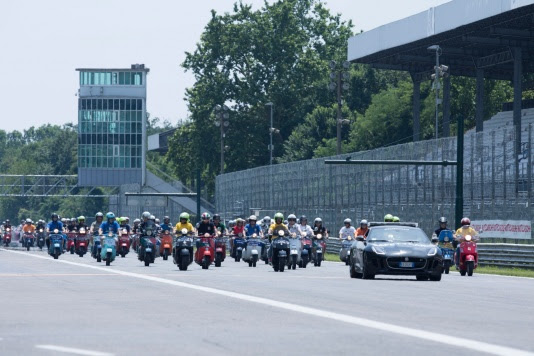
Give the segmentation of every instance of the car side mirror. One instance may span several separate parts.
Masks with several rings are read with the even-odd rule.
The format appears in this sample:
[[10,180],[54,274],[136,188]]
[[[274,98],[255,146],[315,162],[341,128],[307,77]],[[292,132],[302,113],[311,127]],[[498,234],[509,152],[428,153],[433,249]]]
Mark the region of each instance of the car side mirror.
[[363,236],[357,236],[356,239],[358,241],[363,241],[361,242],[365,241],[365,237]]

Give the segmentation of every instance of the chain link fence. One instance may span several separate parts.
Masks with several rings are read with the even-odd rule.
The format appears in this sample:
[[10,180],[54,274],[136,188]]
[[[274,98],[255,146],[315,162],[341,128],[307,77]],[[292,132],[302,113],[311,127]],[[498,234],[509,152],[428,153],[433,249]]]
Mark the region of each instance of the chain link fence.
[[[436,228],[438,217],[443,216],[454,222],[456,166],[445,166],[325,165],[325,159],[397,160],[456,160],[456,136],[442,139],[402,144],[363,152],[358,152],[331,157],[260,167],[218,176],[216,180],[216,209],[227,218],[249,215],[253,208],[264,210],[308,215],[309,220],[319,216],[332,231],[340,228],[344,219],[348,217],[356,221],[363,219],[381,221],[384,215],[390,213],[400,217],[401,221],[416,221],[429,234]],[[530,125],[523,128],[521,140],[521,151],[517,156],[514,152],[515,138],[514,127],[479,133],[469,132],[464,136],[464,215],[474,220],[532,220],[531,196],[532,190],[532,129]]]

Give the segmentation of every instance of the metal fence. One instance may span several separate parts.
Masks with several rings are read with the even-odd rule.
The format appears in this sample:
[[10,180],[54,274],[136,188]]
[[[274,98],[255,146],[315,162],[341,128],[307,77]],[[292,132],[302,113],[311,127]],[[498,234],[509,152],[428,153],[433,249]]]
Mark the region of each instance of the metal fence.
[[[356,221],[361,219],[380,220],[388,213],[399,216],[402,221],[416,221],[429,235],[436,226],[438,218],[445,215],[450,221],[454,221],[456,166],[397,166],[325,165],[324,158],[261,167],[222,175],[216,178],[216,209],[227,217],[246,216],[255,208],[286,213],[304,214],[311,218],[320,216],[331,230],[338,230],[344,219],[349,217]],[[464,214],[474,220],[497,219],[532,220],[531,196],[532,190],[532,126],[525,126],[522,135],[522,152],[516,156],[514,152],[515,136],[513,127],[479,133],[470,132],[465,135],[464,160]],[[352,153],[328,158],[335,159],[388,160],[393,159],[418,160],[456,160],[456,137],[451,137],[386,147],[369,151]]]

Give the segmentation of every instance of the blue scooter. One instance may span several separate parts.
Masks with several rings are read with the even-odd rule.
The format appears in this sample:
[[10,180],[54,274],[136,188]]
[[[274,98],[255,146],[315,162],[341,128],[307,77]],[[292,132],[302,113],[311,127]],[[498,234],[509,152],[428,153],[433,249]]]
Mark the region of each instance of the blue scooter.
[[243,234],[238,234],[240,235],[235,236],[233,242],[233,247],[232,256],[233,258],[234,256],[235,262],[239,262],[241,260],[243,253],[244,249],[246,249],[246,241],[243,236]]
[[442,251],[443,261],[443,270],[445,274],[449,274],[449,271],[452,264],[454,254],[454,250],[452,244],[453,239],[454,241],[453,235],[453,231],[449,230],[442,230],[438,238],[439,240],[438,244]]
[[62,236],[56,228],[54,232],[49,235],[50,244],[49,251],[49,255],[53,256],[54,259],[58,259],[59,255],[61,255],[63,250],[63,234]]
[[106,266],[109,266],[111,262],[115,261],[116,253],[116,246],[117,242],[116,235],[111,232],[102,239],[102,245],[100,258],[106,262]]

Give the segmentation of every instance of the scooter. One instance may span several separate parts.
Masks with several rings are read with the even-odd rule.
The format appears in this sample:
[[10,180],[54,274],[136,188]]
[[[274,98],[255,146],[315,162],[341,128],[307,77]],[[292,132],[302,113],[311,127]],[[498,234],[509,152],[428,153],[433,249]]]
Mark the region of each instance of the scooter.
[[352,245],[353,241],[352,237],[348,236],[346,239],[342,239],[341,248],[340,247],[339,257],[342,262],[345,262],[346,266],[350,264],[350,249]]
[[117,249],[118,253],[123,258],[129,253],[130,247],[130,237],[128,233],[127,229],[122,229],[118,240],[118,245]]
[[3,236],[3,242],[5,247],[7,247],[10,245],[12,238],[12,233],[11,228],[6,228],[6,229]]
[[169,231],[165,230],[162,234],[160,238],[161,242],[160,244],[159,251],[160,254],[163,258],[163,260],[167,260],[169,256],[173,255],[172,254],[173,238]]
[[442,230],[438,238],[438,246],[442,249],[443,263],[443,270],[445,274],[449,274],[450,268],[453,263],[454,250],[452,245],[453,237],[453,231],[449,230]]
[[225,260],[226,254],[226,243],[225,239],[222,234],[218,233],[214,240],[215,250],[215,267],[220,267],[222,262]]
[[58,229],[54,229],[53,233],[49,235],[50,244],[49,251],[49,255],[53,256],[54,259],[58,259],[58,257],[62,254],[63,248],[62,249],[63,241],[63,235],[59,233]]
[[269,252],[271,264],[275,272],[284,272],[285,265],[286,265],[290,250],[290,244],[289,239],[285,236],[285,232],[283,230],[279,230],[278,233],[279,237],[271,241],[271,247]]
[[233,246],[232,257],[234,257],[236,263],[240,261],[242,257],[243,251],[246,247],[246,242],[244,238],[243,239],[243,234],[239,233],[236,237],[236,235],[234,235],[233,240]]
[[193,261],[193,240],[189,234],[188,229],[182,229],[180,237],[176,239],[176,245],[174,249],[174,253],[173,260],[178,266],[181,271],[186,271],[188,267]]
[[29,248],[34,246],[34,241],[35,237],[33,233],[29,232],[25,232],[23,235],[22,242],[23,242],[23,246],[26,247],[27,251],[28,251],[31,249]]
[[477,245],[470,235],[466,235],[461,241],[459,251],[459,260],[456,256],[458,252],[457,250],[455,256],[455,261],[459,261],[459,264],[455,266],[462,276],[469,275],[467,276],[472,276],[474,271],[477,267],[478,263],[478,258]]
[[74,254],[75,253],[75,249],[76,243],[75,245],[75,240],[77,236],[77,232],[67,232],[67,251],[71,252],[70,253],[70,254]]
[[295,270],[298,263],[300,265],[302,264],[301,260],[302,246],[301,237],[306,235],[303,232],[301,236],[296,235],[290,236],[289,240],[290,250],[290,254],[287,265],[289,271],[289,269],[291,269]]
[[78,233],[76,238],[75,245],[75,253],[81,257],[82,257],[87,253],[89,242],[85,228],[81,228]]
[[154,231],[150,229],[146,229],[146,235],[140,237],[139,249],[138,250],[138,258],[140,261],[144,261],[145,266],[149,266],[151,262],[154,263],[156,255],[157,241],[154,235]]
[[261,259],[266,263],[264,264],[269,264],[269,256],[268,252],[270,249],[271,244],[268,238],[264,238],[262,242],[263,244]]
[[305,269],[307,265],[312,258],[312,256],[313,246],[311,237],[307,235],[303,236],[302,236],[301,242],[302,248],[301,256],[301,260],[298,266]]
[[41,251],[45,244],[45,236],[44,231],[41,227],[37,232],[37,245]]
[[256,267],[257,261],[258,261],[261,249],[261,241],[258,236],[255,232],[254,234],[247,239],[246,243],[246,247],[243,251],[242,258],[244,262],[248,263],[249,267]]
[[202,236],[199,236],[196,242],[197,249],[195,253],[195,261],[198,265],[202,266],[202,269],[208,269],[210,265],[214,260],[214,253],[215,249],[214,236],[207,233]]
[[321,263],[324,258],[324,252],[326,249],[326,244],[323,238],[322,234],[317,234],[314,241],[313,242],[313,254],[314,266],[319,267],[321,266]]
[[111,262],[115,261],[116,253],[116,245],[117,241],[116,236],[113,232],[109,232],[107,235],[102,238],[101,259],[105,261],[106,262],[106,266],[110,266]]

